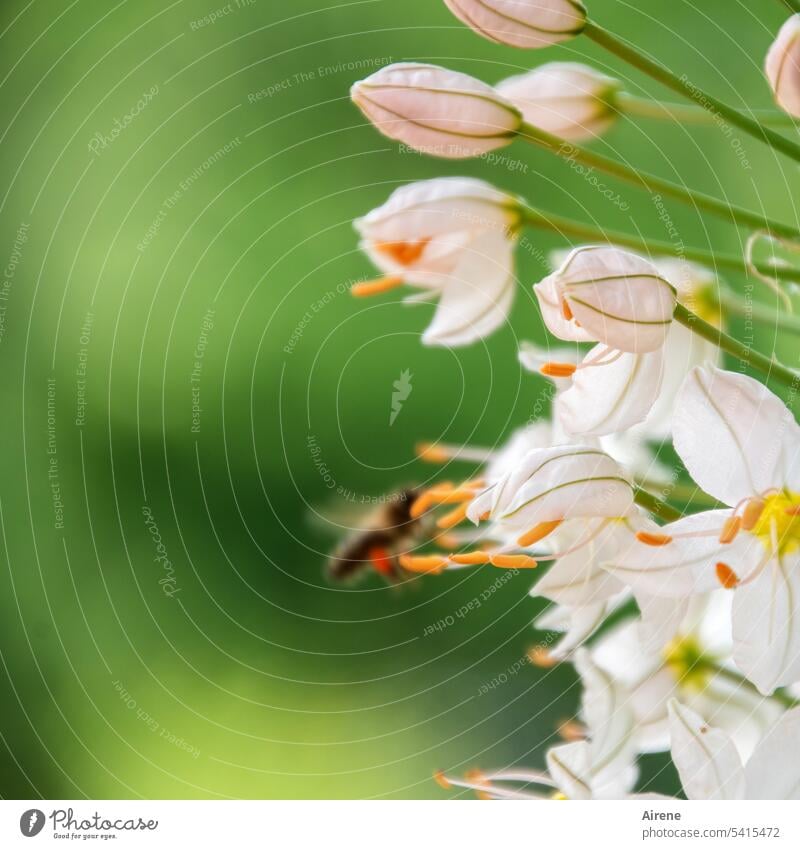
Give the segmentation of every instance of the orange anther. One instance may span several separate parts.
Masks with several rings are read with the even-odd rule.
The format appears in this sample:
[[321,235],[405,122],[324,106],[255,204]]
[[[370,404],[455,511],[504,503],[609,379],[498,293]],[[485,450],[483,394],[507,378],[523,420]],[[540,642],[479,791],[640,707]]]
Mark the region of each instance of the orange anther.
[[442,770],[437,770],[433,773],[433,777],[435,781],[442,789],[447,790],[452,790],[452,785],[447,778],[445,774]]
[[762,514],[765,507],[765,501],[759,498],[755,498],[748,501],[743,511],[742,516],[741,526],[743,530],[748,531],[752,530],[758,522]]
[[431,239],[422,239],[415,242],[392,242],[376,243],[374,247],[378,251],[388,256],[401,265],[405,266],[409,266],[420,258]]
[[350,289],[350,295],[357,297],[367,297],[389,291],[403,284],[403,278],[399,276],[388,276],[375,280],[362,282],[354,284]]
[[437,527],[443,529],[448,529],[457,525],[466,518],[468,504],[462,504],[437,520]]
[[460,554],[454,554],[450,556],[450,560],[454,563],[461,565],[482,565],[490,562],[490,556],[487,552],[481,551],[474,551]]
[[567,719],[560,722],[557,728],[559,736],[566,741],[574,742],[586,739],[587,735],[587,728],[579,722],[573,719]]
[[564,378],[571,377],[576,371],[576,365],[567,363],[549,362],[544,364],[540,368],[540,373],[549,377]]
[[561,524],[563,520],[555,520],[557,521],[544,522],[537,525],[529,531],[518,538],[517,542],[519,546],[524,548],[530,546],[544,538],[554,531]]
[[562,314],[565,320],[570,321],[574,318],[572,311],[566,299],[562,299],[561,304],[561,308]]
[[421,442],[415,448],[415,452],[418,458],[426,462],[437,464],[445,463],[450,458],[450,454],[443,448],[435,443],[425,442]]
[[[473,769],[465,773],[465,779],[469,782],[479,786],[484,786],[488,790],[492,789],[490,783],[483,772],[477,769]],[[479,789],[473,789],[479,799],[484,800],[490,800],[492,799],[491,795]]]
[[526,555],[503,555],[499,554],[490,556],[490,561],[491,565],[500,568],[518,569],[529,568],[536,568],[538,564],[535,559]]
[[534,646],[527,651],[527,657],[530,663],[538,668],[547,669],[551,668],[557,665],[559,661],[545,648],[541,646]]
[[725,521],[718,541],[723,544],[729,544],[737,537],[742,525],[742,519],[738,516],[731,516]]
[[401,566],[408,571],[423,574],[438,574],[445,570],[449,562],[447,558],[440,555],[424,555],[420,556],[402,555],[399,559]]
[[647,532],[643,531],[639,531],[636,535],[637,540],[638,540],[644,544],[655,547],[665,546],[672,542],[672,537],[667,535]]
[[718,562],[715,568],[718,581],[725,589],[735,589],[739,583],[739,578],[730,566],[722,562]]

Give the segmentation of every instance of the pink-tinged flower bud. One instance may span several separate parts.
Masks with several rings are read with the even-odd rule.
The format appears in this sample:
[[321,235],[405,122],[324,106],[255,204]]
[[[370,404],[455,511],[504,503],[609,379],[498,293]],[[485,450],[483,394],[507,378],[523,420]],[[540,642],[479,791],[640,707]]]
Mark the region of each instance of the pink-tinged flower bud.
[[675,289],[650,262],[640,256],[612,247],[582,247],[573,251],[559,269],[534,286],[546,326],[556,337],[569,341],[597,341],[619,351],[642,353],[656,350],[663,345],[671,325],[677,300]]
[[767,54],[765,65],[766,74],[778,105],[795,118],[800,118],[800,14],[795,14],[785,22]]
[[581,141],[599,136],[613,124],[619,114],[613,101],[621,86],[620,82],[585,65],[568,62],[556,62],[543,65],[527,73],[509,78],[498,84],[496,90],[522,111],[525,121],[536,127],[566,140]]
[[578,0],[444,0],[453,14],[483,37],[495,42],[526,49],[547,47],[570,39],[581,33],[585,27],[587,19],[586,9]]
[[381,133],[423,153],[444,158],[458,159],[475,157],[509,144],[514,138],[523,122],[519,110],[488,85],[470,76],[433,65],[406,63],[399,63],[381,69],[366,79],[353,85],[350,97]]

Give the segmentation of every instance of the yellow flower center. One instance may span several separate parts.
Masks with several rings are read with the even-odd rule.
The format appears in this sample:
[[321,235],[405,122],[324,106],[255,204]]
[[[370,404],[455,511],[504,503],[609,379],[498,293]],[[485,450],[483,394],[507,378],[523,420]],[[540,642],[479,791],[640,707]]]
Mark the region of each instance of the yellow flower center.
[[767,550],[774,551],[777,544],[777,554],[790,554],[800,549],[800,493],[784,491],[766,496],[763,500],[763,508],[751,532],[761,540]]
[[671,641],[663,648],[663,657],[666,665],[672,673],[677,683],[681,686],[699,691],[704,689],[710,677],[708,662],[710,658],[703,650],[698,640],[692,636],[678,636]]

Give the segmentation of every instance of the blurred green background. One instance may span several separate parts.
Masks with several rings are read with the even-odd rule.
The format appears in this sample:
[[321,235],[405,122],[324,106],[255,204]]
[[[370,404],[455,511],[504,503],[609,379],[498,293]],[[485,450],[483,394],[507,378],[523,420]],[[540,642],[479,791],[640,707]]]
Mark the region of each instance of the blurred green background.
[[[441,162],[402,152],[364,123],[348,98],[349,84],[387,62],[411,59],[445,64],[492,82],[545,61],[588,59],[638,94],[665,93],[582,39],[533,54],[486,43],[454,20],[439,0],[364,0],[350,3],[193,0],[107,3],[3,0],[0,15],[1,99],[0,260],[6,270],[0,343],[4,421],[0,479],[3,564],[0,574],[0,793],[6,797],[447,797],[431,779],[432,769],[541,763],[559,720],[574,714],[579,696],[571,667],[545,671],[518,664],[538,636],[529,623],[542,606],[527,595],[531,578],[522,573],[502,585],[479,609],[426,637],[426,629],[483,593],[498,577],[496,570],[470,570],[392,590],[375,577],[353,589],[329,584],[321,568],[332,541],[313,516],[435,474],[412,456],[415,441],[426,439],[494,445],[529,419],[545,383],[521,372],[515,356],[519,339],[544,339],[529,285],[546,273],[545,254],[565,241],[533,233],[519,256],[519,292],[510,324],[485,343],[454,351],[421,348],[428,307],[404,309],[393,295],[356,303],[343,289],[374,272],[358,249],[350,221],[382,202],[398,183],[445,174],[479,175],[552,211],[661,239],[670,238],[648,195],[620,185],[628,210],[611,205],[563,162],[518,144],[499,162]],[[760,62],[784,15],[778,2],[594,0],[593,17],[736,106],[770,106]],[[797,218],[794,169],[749,138],[742,139],[751,170],[719,129],[624,120],[596,147],[691,186],[790,220]],[[740,252],[745,234],[672,203],[670,213],[686,244]],[[676,787],[668,757],[644,761],[643,786],[669,791]],[[413,373],[413,392],[393,427],[387,424],[393,383],[406,368]],[[516,666],[507,683],[481,696],[479,688]],[[764,330],[756,344],[769,350],[773,341]]]

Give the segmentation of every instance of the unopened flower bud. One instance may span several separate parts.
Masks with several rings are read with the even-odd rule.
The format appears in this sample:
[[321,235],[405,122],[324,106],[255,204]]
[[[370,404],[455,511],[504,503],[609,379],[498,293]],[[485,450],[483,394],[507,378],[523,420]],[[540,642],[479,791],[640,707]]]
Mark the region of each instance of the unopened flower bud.
[[527,73],[509,78],[497,85],[497,91],[518,107],[527,123],[566,140],[581,141],[599,136],[612,125],[618,114],[613,100],[621,87],[619,81],[604,75],[588,66],[569,62],[555,62],[543,65]]
[[800,118],[800,14],[795,14],[786,21],[767,54],[765,65],[766,74],[778,105],[793,117]]
[[530,49],[550,46],[570,39],[581,33],[585,27],[587,19],[586,11],[580,0],[444,0],[453,14],[479,34],[492,41],[515,47]]
[[476,157],[509,144],[515,137],[522,124],[522,117],[518,109],[488,85],[468,75],[432,65],[409,63],[400,63],[382,68],[368,78],[352,85],[351,98],[370,121],[385,135],[423,153],[443,158],[459,159]]
[[613,247],[583,247],[573,251],[559,269],[534,286],[546,326],[556,337],[570,341],[597,341],[619,351],[641,353],[656,350],[662,346],[671,325],[676,303],[676,290],[649,261],[639,256]]

